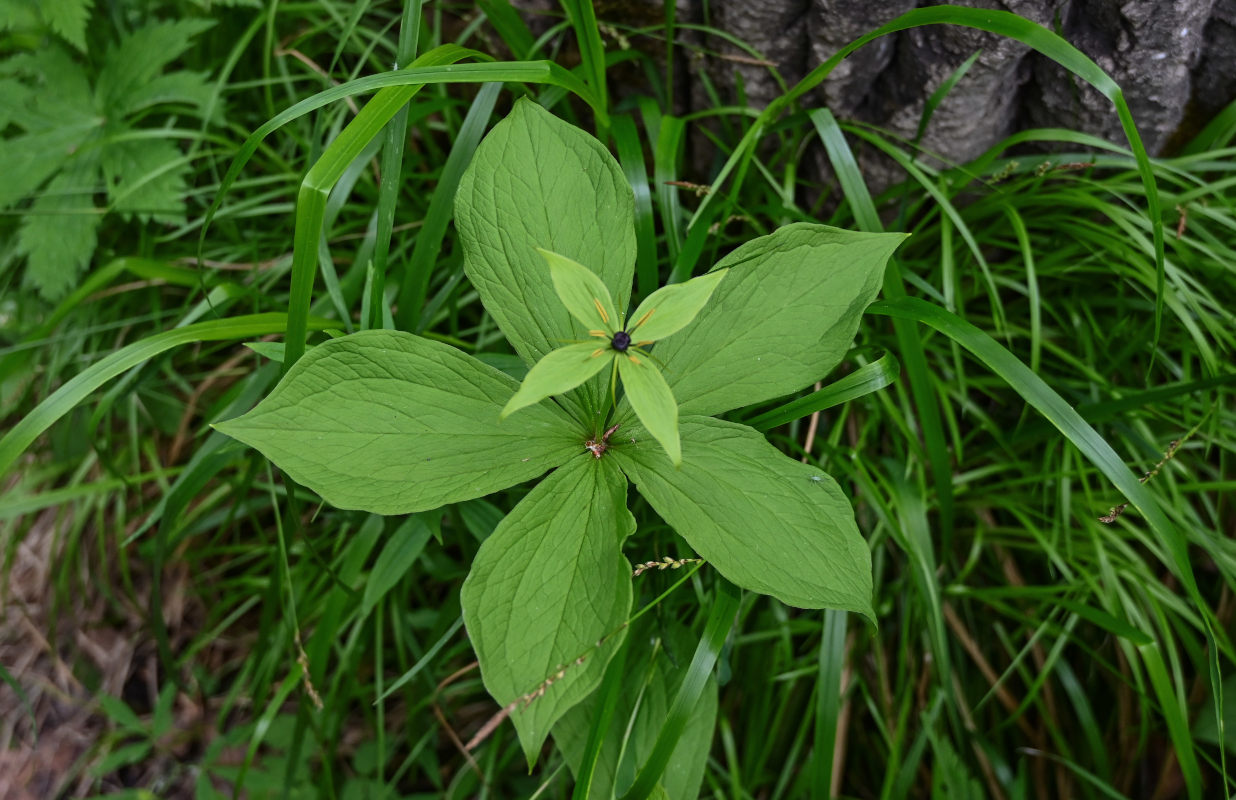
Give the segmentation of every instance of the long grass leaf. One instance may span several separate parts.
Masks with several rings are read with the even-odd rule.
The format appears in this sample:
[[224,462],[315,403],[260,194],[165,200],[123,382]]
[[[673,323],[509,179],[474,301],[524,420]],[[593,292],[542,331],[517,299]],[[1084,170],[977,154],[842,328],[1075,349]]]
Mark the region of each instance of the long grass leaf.
[[[951,460],[947,449],[943,422],[934,384],[922,341],[917,335],[912,323],[894,319],[894,330],[909,379],[909,388],[920,418],[919,423],[940,508],[941,540],[945,547],[951,539],[954,501]],[[884,228],[852,152],[835,118],[827,108],[809,111],[809,117],[816,128],[859,228],[868,232],[882,232]],[[905,297],[906,291],[898,259],[894,256],[887,264],[884,277],[883,290],[886,297],[893,298]]]
[[[0,439],[0,477],[8,471],[22,452],[42,433],[92,393],[114,378],[172,348],[191,343],[247,339],[284,331],[288,315],[281,313],[265,313],[197,323],[156,334],[124,347],[77,374],[39,404]],[[337,324],[328,320],[312,319],[307,322],[316,329],[323,329]]]
[[897,379],[900,371],[900,364],[892,353],[886,353],[874,362],[864,365],[848,375],[812,393],[765,412],[744,423],[760,431],[765,431],[858,398],[887,387]]
[[741,594],[737,587],[718,577],[716,593],[705,630],[664,722],[659,732],[653,749],[630,788],[622,796],[622,800],[643,800],[652,794],[703,691],[735,619],[740,604]]

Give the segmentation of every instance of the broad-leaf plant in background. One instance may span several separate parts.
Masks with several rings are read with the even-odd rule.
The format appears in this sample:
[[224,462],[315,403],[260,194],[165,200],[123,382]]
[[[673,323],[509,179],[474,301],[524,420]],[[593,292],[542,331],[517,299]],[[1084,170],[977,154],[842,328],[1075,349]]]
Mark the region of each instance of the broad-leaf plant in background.
[[456,197],[456,217],[468,277],[529,371],[523,383],[445,343],[399,331],[373,330],[329,340],[311,349],[254,410],[217,428],[257,449],[334,506],[386,514],[420,513],[544,476],[484,541],[461,592],[464,618],[489,693],[510,712],[530,763],[562,715],[593,693],[624,636],[632,608],[632,571],[622,547],[637,525],[626,504],[630,482],[702,558],[730,582],[801,608],[841,608],[873,617],[870,556],[846,497],[831,477],[778,451],[753,429],[717,418],[722,413],[796,392],[824,376],[844,355],[901,234],[860,234],[812,224],[792,224],[738,247],[705,275],[655,292],[627,316],[636,252],[632,192],[620,168],[601,143],[526,99],[481,142]]
[[[211,112],[213,88],[203,72],[164,69],[191,48],[194,38],[214,25],[210,20],[183,20],[145,25],[108,47],[96,68],[88,70],[64,47],[52,40],[0,61],[0,187],[0,211],[17,206],[22,218],[16,239],[18,253],[26,258],[25,282],[47,299],[58,300],[72,288],[94,253],[103,212],[118,212],[127,218],[183,223],[190,162],[177,142],[186,132],[171,127],[168,114],[186,114],[203,119]],[[34,3],[60,35],[84,51],[88,3]],[[14,27],[33,9],[27,2],[0,5],[0,18],[12,10]],[[95,205],[100,195],[108,199],[102,209]]]

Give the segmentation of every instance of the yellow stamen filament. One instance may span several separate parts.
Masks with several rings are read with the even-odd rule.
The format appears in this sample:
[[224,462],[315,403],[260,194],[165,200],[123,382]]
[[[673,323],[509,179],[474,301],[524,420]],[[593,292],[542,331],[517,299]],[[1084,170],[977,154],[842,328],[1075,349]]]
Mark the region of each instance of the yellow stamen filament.
[[635,325],[634,328],[637,329],[645,323],[655,312],[657,308],[653,308],[646,312]]
[[590,336],[604,338],[609,338],[610,335],[606,332],[601,330],[590,330],[588,332]]
[[595,358],[601,355],[605,352],[605,348],[599,348],[591,353],[590,358]]
[[654,344],[654,340],[646,340],[635,343],[635,346],[642,347]]
[[627,356],[632,363],[639,366],[642,362],[633,355],[629,355]]
[[594,304],[602,319],[604,323],[608,324],[609,318],[607,313],[601,303],[599,299],[594,298]]

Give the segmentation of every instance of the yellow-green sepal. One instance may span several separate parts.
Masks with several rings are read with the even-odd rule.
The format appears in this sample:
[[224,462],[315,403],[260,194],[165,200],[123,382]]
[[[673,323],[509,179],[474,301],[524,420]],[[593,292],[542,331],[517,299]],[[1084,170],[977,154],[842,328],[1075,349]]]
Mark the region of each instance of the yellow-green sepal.
[[552,283],[558,296],[571,315],[591,331],[601,331],[609,335],[621,329],[621,322],[608,288],[597,274],[588,268],[562,255],[538,248],[538,252],[544,257],[549,266]]
[[522,408],[539,402],[547,397],[564,393],[582,384],[598,372],[611,364],[615,352],[604,341],[591,342],[569,345],[550,352],[531,368],[518,389],[499,414],[501,419]]
[[669,386],[660,372],[648,359],[632,353],[618,356],[618,368],[626,396],[643,426],[661,445],[675,466],[680,465],[682,460],[681,446],[678,429],[678,407]]
[[629,333],[635,341],[658,341],[680,330],[691,322],[703,307],[727,272],[723,269],[684,282],[663,287],[650,295],[643,301],[632,315]]

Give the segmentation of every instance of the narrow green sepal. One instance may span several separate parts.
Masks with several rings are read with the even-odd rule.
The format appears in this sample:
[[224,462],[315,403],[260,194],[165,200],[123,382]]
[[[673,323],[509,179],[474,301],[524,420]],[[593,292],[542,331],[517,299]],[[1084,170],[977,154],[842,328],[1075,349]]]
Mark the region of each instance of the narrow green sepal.
[[564,393],[580,385],[610,364],[615,353],[605,341],[599,339],[594,342],[587,342],[565,346],[549,353],[532,367],[516,392],[502,409],[498,418],[504,419],[517,410],[539,402],[547,397]]
[[688,281],[663,287],[646,298],[632,315],[629,333],[637,341],[657,341],[677,332],[693,321],[727,273],[725,268],[692,279]]
[[551,278],[556,293],[571,315],[590,330],[600,330],[611,335],[620,329],[621,322],[608,288],[596,273],[584,266],[562,255],[538,248],[538,252],[544,257],[549,266]]
[[626,395],[640,421],[652,436],[660,443],[675,466],[679,466],[682,461],[681,447],[678,430],[678,407],[668,384],[657,368],[645,357],[629,354],[618,359],[619,370]]

